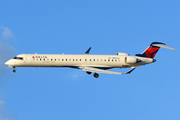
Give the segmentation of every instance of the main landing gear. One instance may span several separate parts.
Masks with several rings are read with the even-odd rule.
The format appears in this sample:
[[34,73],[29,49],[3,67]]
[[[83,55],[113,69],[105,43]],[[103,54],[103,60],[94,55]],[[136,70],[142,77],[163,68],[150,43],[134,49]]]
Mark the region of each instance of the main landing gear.
[[[95,73],[92,75],[96,78],[100,77],[99,76],[99,74]],[[90,72],[86,71],[86,73],[90,75],[92,72]]]
[[96,78],[100,77],[98,76],[100,75],[96,73],[95,72],[93,76]]
[[90,75],[92,73],[87,71],[85,72]]
[[13,67],[13,71],[15,74],[16,70],[15,66],[13,66]]

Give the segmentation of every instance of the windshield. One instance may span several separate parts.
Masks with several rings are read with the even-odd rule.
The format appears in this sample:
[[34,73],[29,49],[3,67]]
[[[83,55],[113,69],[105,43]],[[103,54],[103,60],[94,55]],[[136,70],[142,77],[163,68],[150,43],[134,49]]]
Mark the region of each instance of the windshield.
[[13,59],[23,60],[23,57],[14,57]]

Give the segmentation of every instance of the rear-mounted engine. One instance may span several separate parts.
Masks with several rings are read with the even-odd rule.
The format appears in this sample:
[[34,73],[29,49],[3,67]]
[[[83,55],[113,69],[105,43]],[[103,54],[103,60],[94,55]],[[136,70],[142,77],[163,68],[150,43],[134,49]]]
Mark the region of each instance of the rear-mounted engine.
[[132,64],[142,62],[141,60],[136,58],[136,57],[131,56],[127,56],[126,58],[125,56],[125,63]]

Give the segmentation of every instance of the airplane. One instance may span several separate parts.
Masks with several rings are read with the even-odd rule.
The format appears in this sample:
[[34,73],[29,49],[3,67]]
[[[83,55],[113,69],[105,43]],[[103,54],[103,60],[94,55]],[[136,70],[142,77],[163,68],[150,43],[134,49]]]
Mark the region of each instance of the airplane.
[[[156,62],[154,58],[156,54],[160,48],[161,47],[173,50],[175,50],[175,48],[170,47],[163,43],[159,42],[152,42],[150,45],[143,53],[132,56],[126,53],[118,53],[115,55],[89,55],[89,53],[91,49],[91,46],[83,55],[71,54],[22,54],[18,55],[13,58],[9,60],[5,63],[8,67],[13,67],[13,71],[15,74],[16,70],[16,67],[65,67],[81,69],[82,71],[86,71],[87,74],[95,73],[92,75],[96,78],[100,77],[98,73],[115,74],[129,74],[137,67],[148,64]],[[132,68],[131,70],[125,73],[112,71],[108,71],[113,68]]]

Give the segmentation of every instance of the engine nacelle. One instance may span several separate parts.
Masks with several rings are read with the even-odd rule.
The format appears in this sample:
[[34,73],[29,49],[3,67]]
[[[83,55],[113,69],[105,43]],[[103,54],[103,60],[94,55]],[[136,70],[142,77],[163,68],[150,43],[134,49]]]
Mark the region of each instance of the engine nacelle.
[[126,53],[117,53],[116,55],[128,56],[128,54]]
[[132,64],[142,62],[141,60],[140,60],[135,57],[131,56],[127,56],[126,58],[125,56],[125,63]]

